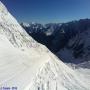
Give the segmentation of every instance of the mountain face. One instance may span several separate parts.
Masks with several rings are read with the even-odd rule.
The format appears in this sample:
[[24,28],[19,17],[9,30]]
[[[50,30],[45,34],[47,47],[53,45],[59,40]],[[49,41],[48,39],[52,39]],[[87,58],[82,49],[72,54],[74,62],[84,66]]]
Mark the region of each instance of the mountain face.
[[[33,32],[31,32],[29,33],[30,29],[29,28],[32,27],[32,25],[27,28],[24,27],[26,26],[23,26],[29,35],[31,36],[37,41],[45,45],[55,54],[61,59],[65,62],[72,63],[80,63],[90,61],[90,56],[89,58],[90,54],[90,50],[89,49],[90,45],[89,41],[90,43],[90,19],[82,19],[78,21],[67,22],[69,23],[55,24],[48,24],[44,25],[41,31],[39,31],[40,29],[39,27],[37,31],[36,30],[34,27]],[[38,24],[37,25],[38,27]],[[35,31],[37,32],[34,32]]]
[[6,88],[11,89],[15,88],[18,90],[90,90],[90,86],[89,83],[84,82],[84,81],[83,77],[82,79],[78,76],[78,72],[76,71],[75,71],[66,65],[61,61],[46,48],[45,46],[38,43],[26,33],[24,29],[19,25],[17,21],[8,11],[4,5],[0,2],[0,89],[4,89]]
[[[90,44],[90,20],[88,19],[84,19],[77,22],[74,22],[74,27],[73,29],[71,24],[71,27],[74,32],[73,34],[74,34],[76,30],[76,34],[72,37],[71,36],[67,43],[62,49],[57,49],[60,51],[57,51],[57,56],[61,58],[62,60],[70,63],[70,62],[78,64],[78,63],[89,62],[90,60],[90,48],[89,50]],[[68,61],[67,59],[68,57]]]
[[[76,36],[69,40],[68,44],[65,46],[67,47],[65,47],[61,50],[58,52],[58,56],[61,56],[64,61],[65,59],[67,62],[72,61],[70,62],[78,63],[90,61],[90,29],[89,29],[85,31],[77,34]],[[68,58],[70,60],[68,61],[66,59]]]

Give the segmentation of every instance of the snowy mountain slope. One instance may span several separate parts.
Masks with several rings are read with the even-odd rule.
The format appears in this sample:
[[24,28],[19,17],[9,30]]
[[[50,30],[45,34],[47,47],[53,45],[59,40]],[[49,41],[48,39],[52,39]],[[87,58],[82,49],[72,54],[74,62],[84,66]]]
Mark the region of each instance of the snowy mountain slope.
[[[0,45],[1,49],[0,56],[3,52],[3,55],[8,55],[6,56],[4,56],[0,57],[1,58],[0,61],[1,70],[8,70],[6,71],[1,73],[0,78],[1,82],[0,80],[2,86],[18,86],[18,89],[23,90],[23,86],[24,88],[26,84],[27,86],[29,82],[32,81],[32,80],[36,74],[36,73],[41,66],[42,68],[40,70],[39,75],[37,75],[37,77],[34,83],[35,83],[34,87],[36,88],[41,86],[36,86],[38,83],[37,83],[40,78],[41,83],[39,82],[39,85],[42,85],[45,81],[45,84],[47,84],[46,82],[52,83],[51,84],[50,88],[51,87],[52,87],[52,85],[56,83],[56,82],[61,84],[62,82],[63,84],[59,87],[59,86],[58,84],[57,88],[62,88],[60,87],[63,86],[62,89],[63,90],[63,88],[65,88],[63,85],[64,84],[66,85],[66,89],[67,90],[67,88],[71,88],[74,90],[73,87],[73,85],[71,85],[71,87],[68,84],[71,84],[73,81],[75,85],[75,82],[76,81],[81,82],[79,81],[78,81],[75,73],[65,65],[61,62],[57,61],[57,59],[55,62],[56,57],[50,54],[51,57],[50,57],[46,55],[45,56],[45,57],[40,56],[40,60],[39,57],[31,58],[31,56],[29,57],[26,53],[25,51],[25,53],[14,48],[8,41],[5,37],[1,36],[0,37],[1,41]],[[81,89],[82,90],[90,90],[85,88],[80,87],[80,84],[78,84],[78,88],[82,88]],[[46,89],[49,90],[55,90],[56,85],[55,87],[53,87],[53,89]],[[72,80],[72,73],[75,78],[75,81],[74,82],[74,77]],[[71,75],[70,77],[66,74],[70,74]],[[7,56],[8,57],[10,58],[8,60]],[[37,63],[37,59],[39,59],[38,61]],[[60,67],[58,64],[60,63]],[[50,77],[50,81],[48,81],[49,79]],[[7,46],[5,49],[6,44]],[[7,53],[10,52],[12,53]],[[3,59],[3,63],[2,61]],[[29,62],[30,60],[30,64]],[[46,86],[45,88],[47,88]],[[75,90],[77,90],[76,88]],[[79,89],[77,89],[79,90],[81,90]],[[11,73],[8,73],[9,72]],[[63,80],[64,79],[66,80]],[[4,80],[6,81],[3,81]]]
[[[50,57],[48,57],[44,54],[42,52],[42,55],[37,55],[38,53],[34,52],[36,51],[31,49],[31,51],[29,51],[29,52],[33,52],[35,54],[29,53],[31,55],[28,55],[28,52],[26,52],[22,52],[24,51],[18,50],[19,49],[13,47],[11,43],[7,40],[7,38],[1,35],[0,36],[0,87],[3,86],[11,86],[9,87],[17,86],[19,90],[23,90],[28,84],[30,81],[31,83],[32,77],[33,79],[35,75],[41,65],[46,62],[49,58]],[[7,48],[6,46],[7,44]]]
[[84,90],[88,89],[89,90],[89,85],[90,85],[88,82],[86,85],[87,88],[83,87],[85,84],[86,83],[83,83],[80,77],[78,79],[78,75],[80,75],[76,73],[68,67],[63,63],[56,60],[57,59],[54,55],[50,54],[50,55],[52,59],[53,60],[51,60],[44,64],[44,65],[40,70],[40,72],[39,72],[34,80],[33,84],[30,84],[30,88],[27,90],[36,90],[38,87],[38,90]]
[[1,33],[6,35],[9,40],[14,46],[19,47],[25,47],[23,46],[28,47],[33,47],[31,46],[35,47],[37,47],[33,45],[35,45],[39,46],[38,45],[36,42],[37,41],[35,41],[30,37],[28,36],[24,29],[20,26],[16,20],[15,18],[14,20],[14,18],[8,11],[5,6],[1,3],[0,4],[0,29],[2,29]]
[[31,38],[18,23],[13,17],[7,10],[5,6],[0,2],[0,88],[3,87],[8,87],[12,88],[13,87],[17,87],[18,90],[90,90],[90,85],[89,87],[88,83],[85,83],[78,77],[77,72],[74,71],[63,63],[64,62],[59,61],[59,59],[55,56],[44,46],[38,43]]
[[[71,90],[89,90],[89,87],[86,83],[86,85],[81,82],[81,80],[79,80],[75,72],[72,70],[50,53],[46,54],[46,51],[45,54],[40,55],[40,57],[35,57],[32,55],[29,56],[27,53],[28,52],[22,52],[22,51],[15,48],[12,45],[7,39],[7,38],[0,35],[0,73],[0,86],[7,87],[12,87],[17,86],[18,88],[18,90],[24,90],[25,87],[25,90],[29,90],[28,88],[30,88],[30,90],[33,90],[40,88],[42,86],[44,87],[42,88],[47,88],[46,90],[68,90],[68,87]],[[47,86],[49,82],[50,86],[48,87]],[[28,86],[29,84],[33,86]],[[45,90],[44,89],[41,88],[41,90]],[[7,46],[7,47],[4,46],[8,45]],[[56,86],[53,85],[57,84],[56,85]],[[36,74],[37,72],[37,76]],[[76,83],[77,81],[77,85]],[[56,88],[57,86],[57,89]],[[51,89],[48,89],[49,88]],[[79,89],[76,89],[77,88]]]

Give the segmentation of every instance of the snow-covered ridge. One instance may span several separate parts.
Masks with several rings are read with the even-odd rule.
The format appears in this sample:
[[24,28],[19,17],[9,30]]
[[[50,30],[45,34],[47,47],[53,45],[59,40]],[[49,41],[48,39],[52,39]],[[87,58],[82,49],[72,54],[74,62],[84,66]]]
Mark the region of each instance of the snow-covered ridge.
[[0,14],[0,15],[5,14],[7,14],[8,13],[7,8],[3,5],[1,1],[0,2],[0,12],[3,12],[1,13]]
[[4,36],[8,36],[7,37],[12,44],[16,47],[38,47],[39,45],[40,44],[36,43],[37,42],[30,37],[29,36],[25,31],[18,23],[16,19],[10,14],[4,5],[0,2],[0,29],[1,29],[0,33],[6,35]]

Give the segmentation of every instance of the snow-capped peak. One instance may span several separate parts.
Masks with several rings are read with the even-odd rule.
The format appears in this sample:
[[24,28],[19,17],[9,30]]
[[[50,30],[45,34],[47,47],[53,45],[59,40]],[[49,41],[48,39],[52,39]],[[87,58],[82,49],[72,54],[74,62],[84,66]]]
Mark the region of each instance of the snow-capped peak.
[[25,22],[23,22],[20,24],[24,27],[30,27],[30,24]]

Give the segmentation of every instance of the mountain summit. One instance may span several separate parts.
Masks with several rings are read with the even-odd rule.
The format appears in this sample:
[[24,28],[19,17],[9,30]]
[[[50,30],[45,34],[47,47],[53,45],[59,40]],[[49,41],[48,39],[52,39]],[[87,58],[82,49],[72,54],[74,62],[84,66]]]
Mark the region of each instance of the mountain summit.
[[17,89],[18,90],[90,90],[90,86],[88,83],[84,83],[84,81],[79,78],[77,72],[73,70],[66,65],[62,62],[55,56],[44,46],[38,43],[28,35],[25,31],[18,23],[16,19],[12,16],[1,2],[0,3],[0,87],[1,89],[5,88],[9,88],[16,87]]

